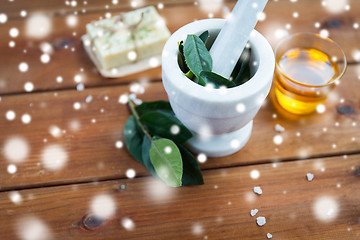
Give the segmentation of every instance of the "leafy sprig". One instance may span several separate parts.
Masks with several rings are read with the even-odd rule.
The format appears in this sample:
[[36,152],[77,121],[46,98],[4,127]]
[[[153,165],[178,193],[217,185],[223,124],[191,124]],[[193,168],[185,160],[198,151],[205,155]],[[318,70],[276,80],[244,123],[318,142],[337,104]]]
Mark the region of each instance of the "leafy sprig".
[[[161,180],[171,187],[176,187],[192,185],[200,185],[204,183],[200,169],[196,160],[193,156],[182,144],[192,137],[192,133],[176,118],[169,103],[164,101],[149,102],[145,102],[136,107],[129,97],[129,107],[132,113],[125,125],[124,130],[124,138],[126,146],[129,151],[136,160],[143,164],[153,176]],[[176,131],[170,131],[175,125]]]
[[245,48],[231,75],[230,80],[213,72],[212,71],[212,59],[207,47],[206,46],[209,36],[209,32],[205,31],[199,36],[191,34],[187,36],[185,43],[182,41],[178,43],[179,51],[179,58],[178,60],[180,68],[188,78],[203,86],[210,84],[215,88],[219,88],[223,86],[229,88],[241,85],[250,79],[250,66],[251,48]]

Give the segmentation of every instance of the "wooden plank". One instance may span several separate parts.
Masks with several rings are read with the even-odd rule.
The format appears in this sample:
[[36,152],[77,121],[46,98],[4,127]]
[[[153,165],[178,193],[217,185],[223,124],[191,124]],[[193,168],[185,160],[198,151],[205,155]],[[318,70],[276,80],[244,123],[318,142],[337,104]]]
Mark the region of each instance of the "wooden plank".
[[[83,49],[80,38],[85,32],[85,25],[93,20],[104,17],[106,10],[95,12],[79,13],[77,26],[69,27],[66,23],[69,12],[56,15],[50,18],[53,26],[49,35],[42,40],[28,39],[25,34],[25,19],[11,19],[5,24],[0,24],[0,33],[6,37],[0,38],[0,50],[2,54],[0,61],[0,94],[4,94],[24,92],[24,84],[29,81],[33,83],[35,91],[75,88],[78,83],[73,78],[81,72],[84,76],[82,82],[87,86],[112,85],[131,82],[143,78],[154,80],[159,80],[161,76],[160,68],[117,79],[104,79],[99,75]],[[320,32],[314,26],[314,22],[321,22],[321,28],[328,29],[331,37],[343,47],[350,62],[354,62],[352,54],[358,44],[360,31],[352,27],[354,22],[360,22],[360,18],[357,14],[360,10],[360,5],[350,0],[351,10],[338,15],[329,14],[321,7],[320,1],[299,1],[295,3],[288,1],[270,2],[266,9],[266,20],[258,24],[257,29],[265,35],[274,47],[279,40],[276,36],[279,29],[285,30],[285,24],[291,24],[292,28],[287,32],[292,33],[304,31],[311,32]],[[184,5],[170,5],[161,10],[160,14],[165,18],[172,33],[182,26],[197,19],[208,18],[208,12],[203,12],[200,7],[188,3]],[[41,52],[39,46],[42,42],[48,42],[53,46],[54,52],[51,56],[51,60],[47,65],[40,62]],[[19,28],[20,34],[18,38],[11,39],[8,33],[11,27]],[[29,70],[24,74],[17,69],[22,61],[29,64]],[[214,17],[223,17],[221,9],[214,13]],[[13,39],[16,44],[15,48],[10,48],[8,43]],[[299,18],[292,18],[291,14],[296,10],[299,14]],[[109,8],[109,12],[116,14],[120,10]],[[230,9],[234,6],[234,2],[225,4]],[[59,75],[63,80],[60,84],[56,80]]]
[[[26,10],[30,14],[34,12],[41,12],[49,14],[60,15],[77,11],[77,12],[81,13],[84,9],[87,12],[105,11],[124,10],[129,10],[135,7],[135,8],[152,5],[157,6],[160,2],[165,7],[177,5],[194,4],[194,0],[182,0],[181,2],[174,0],[137,0],[133,1],[135,5],[132,5],[132,1],[116,0],[118,1],[107,0],[103,0],[73,1],[55,1],[47,2],[47,4],[44,4],[44,0],[34,0],[30,2],[25,0],[18,0],[11,2],[7,0],[0,0],[0,5],[5,9],[7,14],[9,18],[14,19],[21,17],[19,12],[22,10]],[[223,2],[236,2],[233,0],[226,0]]]
[[[344,159],[340,157],[284,163],[279,163],[275,168],[272,164],[205,171],[204,175],[206,184],[202,186],[172,189],[151,178],[140,178],[46,188],[33,189],[14,192],[0,192],[0,239],[15,239],[18,234],[30,234],[38,240],[46,232],[54,239],[206,239],[266,239],[266,234],[271,233],[274,239],[360,239],[360,231],[359,219],[360,213],[359,176],[360,154]],[[127,218],[133,222],[135,228],[131,231],[126,231],[121,222]],[[256,226],[256,219],[259,215],[265,217],[267,222],[263,227]],[[264,193],[260,196],[254,195],[253,186],[261,186]],[[252,179],[249,174],[256,169],[260,174],[259,179]],[[306,175],[309,171],[316,176],[312,182],[306,181]],[[250,211],[255,208],[260,211],[255,217],[250,217]],[[102,200],[92,208],[93,200],[102,195]],[[95,218],[93,214],[101,214],[104,218]]]
[[[141,176],[149,174],[144,167],[131,157],[125,148],[117,149],[115,145],[117,141],[123,141],[122,131],[129,114],[127,106],[118,103],[119,96],[130,91],[127,86],[95,88],[77,92],[73,90],[43,93],[36,93],[3,97],[0,103],[0,146],[2,150],[0,157],[0,189],[18,188],[117,178],[125,177],[126,170],[132,168]],[[250,140],[246,147],[236,154],[227,157],[216,159],[210,159],[200,167],[204,169],[280,161],[290,159],[308,158],[316,156],[329,156],[360,152],[360,117],[359,112],[360,96],[357,91],[360,87],[360,82],[357,78],[359,66],[350,66],[341,84],[335,88],[326,106],[327,110],[324,114],[316,114],[296,119],[289,115],[283,115],[276,111],[269,100],[264,105],[255,119],[253,132]],[[68,155],[68,160],[64,166],[57,171],[49,170],[41,159],[46,147],[58,144]],[[137,96],[145,101],[168,99],[161,83],[152,83],[145,86],[145,94]],[[21,151],[24,147],[15,144],[15,150],[7,145],[15,137],[21,137],[27,142],[29,151],[22,162],[14,163],[17,167],[17,172],[11,175],[6,173],[12,159],[21,160]],[[274,127],[277,123],[286,128],[285,132],[280,134],[283,138],[283,143],[279,146],[274,144],[273,139],[276,134]],[[56,126],[65,132],[57,138],[51,135],[51,126]],[[7,120],[5,116],[9,110],[15,111],[16,119],[12,121]],[[27,124],[22,123],[22,116],[26,113],[31,116],[31,122]],[[77,102],[81,108],[79,110],[73,109]],[[90,95],[93,101],[86,102]],[[6,149],[9,149],[10,155],[6,155]],[[272,117],[276,112],[277,118]]]

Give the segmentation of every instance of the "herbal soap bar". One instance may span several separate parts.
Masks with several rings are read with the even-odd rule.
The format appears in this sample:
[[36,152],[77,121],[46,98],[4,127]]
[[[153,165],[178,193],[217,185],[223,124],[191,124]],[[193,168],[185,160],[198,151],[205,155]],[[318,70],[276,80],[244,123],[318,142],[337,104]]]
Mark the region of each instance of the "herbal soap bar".
[[91,42],[92,49],[96,57],[102,68],[107,70],[131,63],[140,60],[148,58],[155,55],[160,55],[163,47],[165,43],[170,36],[170,33],[164,21],[153,6],[152,6],[121,14],[110,18],[97,21],[87,24],[87,34]]

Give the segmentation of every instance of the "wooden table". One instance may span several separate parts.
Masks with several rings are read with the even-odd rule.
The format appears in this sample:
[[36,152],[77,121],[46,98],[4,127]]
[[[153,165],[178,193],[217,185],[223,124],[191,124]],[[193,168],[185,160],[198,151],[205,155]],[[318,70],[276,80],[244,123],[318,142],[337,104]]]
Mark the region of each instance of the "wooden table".
[[[80,38],[85,32],[85,24],[109,13],[114,14],[131,9],[130,1],[121,0],[115,5],[109,0],[68,1],[52,1],[0,0],[0,13],[7,14],[7,21],[0,24],[0,144],[2,151],[0,158],[0,239],[257,239],[266,239],[267,233],[271,233],[274,239],[360,239],[360,96],[359,31],[353,23],[360,23],[360,5],[358,0],[349,0],[347,10],[340,9],[340,13],[329,13],[319,0],[270,1],[265,10],[266,19],[258,24],[257,29],[267,37],[274,47],[283,33],[316,32],[327,28],[331,37],[343,47],[349,62],[347,72],[328,100],[325,113],[298,118],[277,110],[268,100],[255,118],[253,133],[247,146],[236,154],[223,158],[209,159],[201,166],[205,181],[205,185],[172,189],[151,177],[144,167],[132,158],[122,144],[124,124],[129,115],[128,107],[118,102],[119,96],[129,91],[129,84],[139,83],[145,86],[145,93],[137,96],[144,101],[167,99],[161,80],[161,69],[157,68],[137,74],[117,79],[105,79],[100,76],[84,51]],[[196,5],[193,0],[138,1],[139,5],[156,5],[161,2],[159,12],[164,17],[171,32],[196,19],[208,18],[209,13],[201,10],[201,1]],[[224,1],[224,5],[211,10],[214,17],[222,17],[227,8],[231,10],[236,1]],[[275,124],[285,127],[282,145],[274,145]],[[26,23],[31,21],[43,36],[39,39],[28,37]],[[265,216],[267,223],[262,227],[257,226],[255,217],[250,217],[250,210],[259,208],[258,216]],[[103,220],[94,216],[92,205],[99,202],[101,209],[108,217]],[[45,46],[51,46],[50,61],[44,64],[40,59]],[[264,192],[260,197],[253,193],[253,186],[261,186]],[[136,178],[128,179],[125,172],[129,169],[136,170]],[[13,38],[8,34],[11,28],[19,29],[19,36]],[[18,70],[21,62],[27,63],[29,68],[25,73]],[[316,176],[311,183],[306,180],[306,173],[312,173]],[[76,91],[80,83],[84,83],[85,91]],[[54,159],[54,154],[60,162],[48,163],[47,159]],[[80,109],[74,109],[74,103],[79,103]],[[298,13],[298,18],[293,17],[294,12]]]

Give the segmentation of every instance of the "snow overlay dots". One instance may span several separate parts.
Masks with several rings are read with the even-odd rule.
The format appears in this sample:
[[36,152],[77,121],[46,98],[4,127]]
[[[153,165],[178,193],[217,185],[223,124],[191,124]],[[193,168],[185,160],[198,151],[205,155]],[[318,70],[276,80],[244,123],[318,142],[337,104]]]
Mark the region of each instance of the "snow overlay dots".
[[31,121],[31,116],[29,114],[25,113],[26,114],[23,114],[21,119],[24,124],[29,124]]
[[7,171],[9,174],[15,174],[17,172],[17,168],[16,165],[12,164],[10,164],[9,166],[8,164]]
[[260,176],[260,172],[259,171],[255,169],[256,170],[252,170],[250,173],[250,177],[253,179],[258,179]]
[[127,178],[132,179],[136,176],[136,173],[134,169],[128,169],[126,172],[126,174]]
[[16,191],[13,191],[9,193],[9,197],[12,202],[17,205],[21,204],[23,200],[21,195],[20,193]]
[[202,153],[200,153],[197,157],[198,162],[201,163],[205,163],[207,161],[207,157],[206,154]]
[[128,96],[126,94],[122,94],[119,98],[118,102],[122,104],[127,104],[128,100]]
[[37,217],[33,216],[29,216],[24,218],[20,218],[18,222],[17,221],[17,226],[16,231],[19,237],[19,239],[24,240],[42,240],[53,239],[53,237],[50,231],[48,226],[40,219]]
[[240,113],[241,113],[245,112],[246,108],[246,106],[242,103],[240,103],[236,105],[236,111]]
[[279,145],[281,145],[283,142],[283,137],[280,135],[275,135],[273,139],[274,144]]
[[325,105],[321,104],[319,104],[316,108],[317,113],[321,114],[325,112],[326,110],[326,109]]
[[32,92],[34,89],[34,84],[31,82],[26,82],[24,85],[24,90],[27,92]]
[[22,162],[27,158],[30,151],[30,148],[27,142],[24,138],[20,137],[12,137],[6,140],[3,148],[3,152],[7,161],[14,163],[17,163]]
[[27,11],[23,10],[20,12],[20,16],[22,17],[26,17],[27,15]]
[[172,148],[170,146],[166,146],[164,149],[164,150],[166,154],[170,154],[172,152]]
[[105,219],[109,218],[115,214],[116,208],[115,200],[110,195],[102,194],[97,196],[96,196],[92,199],[91,204],[91,209],[94,214],[98,217]]
[[339,13],[343,12],[348,7],[346,7],[348,4],[348,0],[323,0],[322,3],[322,5],[328,12],[336,14]]
[[259,12],[257,15],[257,19],[260,21],[264,21],[266,18],[266,14],[263,12]]
[[329,36],[329,31],[325,29],[322,29],[322,31],[321,29],[319,33],[322,38],[328,38]]
[[39,46],[40,49],[43,53],[52,54],[54,50],[51,44],[47,42],[42,42]]
[[127,56],[130,61],[135,61],[137,58],[137,53],[135,51],[132,51],[128,52]]
[[220,10],[223,5],[223,0],[201,0],[197,1],[199,2],[200,9],[204,12],[208,13],[211,12],[216,12]]
[[339,211],[339,207],[338,203],[333,197],[329,196],[322,196],[318,198],[314,201],[313,208],[313,213],[317,219],[323,222],[330,222],[334,220],[337,216]]
[[19,71],[22,72],[27,72],[29,68],[28,64],[25,62],[21,62],[18,67]]
[[240,141],[237,139],[233,139],[235,140],[232,140],[230,144],[233,149],[236,149],[240,147]]
[[81,108],[81,104],[79,102],[75,102],[73,105],[73,107],[75,110],[79,110]]
[[78,74],[74,76],[74,81],[77,83],[79,83],[83,81],[83,79],[82,75]]
[[202,225],[198,223],[194,223],[196,224],[193,224],[192,229],[192,233],[196,236],[200,236],[202,234],[204,230]]
[[164,4],[163,3],[159,3],[157,6],[158,9],[160,10],[164,8]]
[[120,141],[116,141],[115,146],[116,148],[121,149],[123,146],[123,142],[119,140]]
[[133,231],[135,229],[135,225],[133,221],[129,218],[128,217],[124,217],[123,219],[122,217],[121,223],[124,228],[128,231]]
[[61,137],[62,133],[61,134],[61,129],[57,126],[53,125],[49,127],[49,131],[52,136],[56,138],[57,138]]
[[70,15],[66,17],[66,22],[67,26],[72,27],[73,27],[77,26],[78,22],[78,20],[77,16],[74,15]]
[[50,62],[50,55],[49,55],[45,53],[43,54],[42,54],[40,58],[41,62],[45,64]]
[[7,120],[12,121],[16,118],[16,113],[14,111],[10,110],[8,111],[7,111],[5,115]]
[[9,44],[10,49],[11,48],[15,47],[16,43],[14,41],[10,41]]
[[175,125],[171,126],[170,130],[171,134],[176,135],[180,133],[180,127],[178,125]]
[[52,29],[52,25],[51,18],[46,15],[47,14],[39,13],[34,13],[29,16],[26,21],[25,26],[25,32],[27,36],[31,38],[40,39],[45,37],[50,34],[50,33]]
[[57,144],[52,144],[54,145],[49,145],[45,147],[42,153],[41,158],[43,164],[46,169],[53,171],[58,171],[64,168],[68,160],[68,155],[67,153],[61,145]]
[[151,59],[150,57],[149,63],[150,67],[154,68],[160,66],[160,62],[158,58],[152,57]]
[[14,38],[18,37],[19,33],[19,30],[16,28],[11,28],[9,31],[9,35],[13,38]]
[[283,29],[278,29],[276,30],[275,31],[275,37],[278,39],[284,38],[284,37],[288,36],[289,33],[287,33],[289,32]]
[[62,83],[63,81],[63,80],[62,76],[57,76],[56,80],[58,83]]
[[1,13],[0,16],[0,23],[2,24],[6,23],[8,18],[7,19],[7,15],[3,13]]

